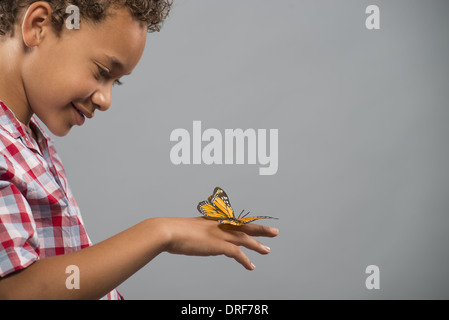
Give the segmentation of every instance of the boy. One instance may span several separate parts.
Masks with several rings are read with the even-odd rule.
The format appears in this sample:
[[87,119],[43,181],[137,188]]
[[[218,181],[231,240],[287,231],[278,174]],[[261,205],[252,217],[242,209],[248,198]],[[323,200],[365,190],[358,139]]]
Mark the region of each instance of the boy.
[[[18,1],[0,0],[0,299],[100,299],[121,299],[116,287],[162,252],[190,255],[206,256],[223,254],[233,258],[250,271],[255,267],[238,246],[244,246],[265,255],[270,250],[251,236],[275,237],[279,230],[250,223],[241,227],[223,226],[216,222],[202,218],[150,218],[100,243],[92,245],[86,233],[77,204],[70,191],[62,164],[51,141],[33,117],[38,117],[52,133],[58,136],[65,136],[74,125],[82,126],[87,118],[93,118],[97,110],[106,111],[111,103],[112,84],[119,83],[121,77],[132,72],[143,54],[147,31],[158,31],[172,4],[167,0],[120,0],[76,1],[54,0],[44,1],[22,0]],[[66,8],[70,5],[78,6],[81,14],[81,29],[65,28]],[[82,282],[78,290],[68,290],[66,286],[67,274],[65,269],[70,266],[77,266]]]

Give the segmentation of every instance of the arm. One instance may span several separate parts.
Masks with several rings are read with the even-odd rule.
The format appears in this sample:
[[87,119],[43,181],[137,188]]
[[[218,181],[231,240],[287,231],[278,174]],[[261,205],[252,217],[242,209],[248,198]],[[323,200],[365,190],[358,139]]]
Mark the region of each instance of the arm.
[[[251,236],[264,236],[273,237],[277,235],[277,230],[263,226],[250,224],[240,227],[224,226],[214,221],[209,220],[201,218],[154,218],[146,220],[102,242],[85,249],[72,253],[39,260],[24,270],[14,273],[0,280],[0,299],[99,299],[115,288],[159,254],[165,251],[169,253],[202,256],[219,255],[223,254],[234,259],[250,271],[255,268],[239,246],[244,246],[263,254],[269,253],[269,249],[256,240]],[[76,265],[80,271],[80,290],[68,290],[65,285],[66,280],[69,275],[64,272],[69,265]]]

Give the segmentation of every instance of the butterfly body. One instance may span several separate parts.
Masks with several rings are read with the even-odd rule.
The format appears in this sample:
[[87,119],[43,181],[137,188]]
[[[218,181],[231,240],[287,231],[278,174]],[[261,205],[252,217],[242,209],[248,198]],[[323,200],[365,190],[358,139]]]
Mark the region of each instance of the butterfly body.
[[199,203],[197,207],[198,211],[206,217],[213,219],[217,219],[220,223],[234,225],[238,226],[255,221],[261,219],[278,219],[272,217],[266,216],[246,217],[249,213],[249,212],[242,216],[243,210],[237,218],[234,215],[234,211],[230,203],[229,198],[222,188],[216,187],[212,195],[206,200]]

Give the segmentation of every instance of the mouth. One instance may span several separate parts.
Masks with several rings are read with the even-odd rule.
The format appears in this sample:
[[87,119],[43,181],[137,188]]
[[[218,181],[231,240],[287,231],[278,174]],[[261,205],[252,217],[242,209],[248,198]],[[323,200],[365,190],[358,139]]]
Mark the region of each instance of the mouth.
[[93,118],[94,115],[93,112],[90,112],[79,106],[76,103],[72,102],[71,104],[74,110],[75,116],[75,124],[79,126],[82,126],[85,122],[86,118],[90,118],[89,119]]
[[80,115],[89,119],[91,119],[95,116],[94,115],[93,113],[88,111],[72,102],[73,103],[71,103],[74,108]]

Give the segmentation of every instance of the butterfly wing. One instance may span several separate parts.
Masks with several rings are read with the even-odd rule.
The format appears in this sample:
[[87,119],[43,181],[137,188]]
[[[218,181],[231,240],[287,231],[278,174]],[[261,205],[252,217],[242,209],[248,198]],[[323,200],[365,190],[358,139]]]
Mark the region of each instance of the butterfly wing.
[[223,224],[227,224],[236,226],[240,226],[246,223],[241,222],[237,219],[223,219],[219,221],[219,222]]
[[208,201],[203,201],[198,204],[197,208],[200,213],[210,218],[217,219],[227,219],[227,215],[222,212],[219,210]]
[[216,187],[212,196],[209,197],[209,202],[224,214],[225,214],[227,219],[233,219],[234,217],[234,211],[230,203],[229,197],[227,195],[225,191],[218,187]]
[[227,224],[236,225],[238,226],[253,222],[254,221],[261,219],[279,219],[277,218],[266,216],[257,216],[255,217],[248,217],[237,219],[221,220],[220,222],[223,224]]

